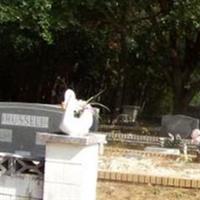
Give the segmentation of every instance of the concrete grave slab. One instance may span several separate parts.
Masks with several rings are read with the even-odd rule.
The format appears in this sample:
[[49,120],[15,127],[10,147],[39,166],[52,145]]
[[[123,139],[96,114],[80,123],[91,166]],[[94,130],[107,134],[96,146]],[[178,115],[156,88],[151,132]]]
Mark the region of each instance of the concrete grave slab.
[[180,155],[180,150],[175,148],[167,148],[152,146],[147,146],[149,147],[145,147],[144,151],[145,149],[145,151],[158,153],[172,155]]

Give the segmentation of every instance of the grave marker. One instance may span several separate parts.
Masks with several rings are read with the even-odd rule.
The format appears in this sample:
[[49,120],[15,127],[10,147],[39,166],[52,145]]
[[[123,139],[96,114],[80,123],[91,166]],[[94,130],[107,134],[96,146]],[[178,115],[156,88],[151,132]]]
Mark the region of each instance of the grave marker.
[[37,141],[35,136],[37,131],[44,132],[59,132],[59,125],[62,118],[63,112],[59,106],[44,104],[22,103],[17,103],[1,102],[0,105],[0,152],[7,152],[12,153],[19,154],[26,157],[31,157],[37,158],[44,157],[45,149],[44,145],[41,144]]
[[178,134],[183,138],[190,138],[190,136],[192,132],[193,129],[198,129],[199,127],[199,119],[198,119],[191,117],[183,115],[164,115],[162,118],[161,127],[161,131],[160,135],[163,137],[169,137],[168,134],[168,133],[172,133],[174,135]]
[[[61,108],[61,106],[55,105],[45,104],[27,103],[1,102],[0,105],[0,152],[6,152],[11,153],[18,154],[25,157],[36,158],[43,158],[45,153],[45,148],[43,144],[36,140],[36,132],[60,133],[59,126],[64,112]],[[98,126],[98,119],[94,115],[94,121],[93,125],[89,131],[96,131]]]

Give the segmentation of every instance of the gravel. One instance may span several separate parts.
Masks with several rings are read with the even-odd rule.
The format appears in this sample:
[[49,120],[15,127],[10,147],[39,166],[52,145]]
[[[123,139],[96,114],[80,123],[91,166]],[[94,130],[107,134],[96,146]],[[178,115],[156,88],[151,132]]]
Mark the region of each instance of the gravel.
[[200,163],[196,163],[186,162],[182,160],[174,160],[165,158],[157,157],[145,157],[145,155],[130,155],[129,153],[119,156],[111,156],[107,155],[101,156],[100,160],[99,161],[99,169],[101,170],[105,170],[117,172],[130,173],[136,174],[151,175],[158,176],[182,178],[193,179],[200,179]]

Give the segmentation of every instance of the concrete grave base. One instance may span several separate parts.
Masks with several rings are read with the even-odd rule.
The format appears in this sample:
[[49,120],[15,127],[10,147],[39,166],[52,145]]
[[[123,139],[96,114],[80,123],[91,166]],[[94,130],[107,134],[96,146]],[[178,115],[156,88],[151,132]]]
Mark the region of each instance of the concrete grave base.
[[105,135],[95,134],[90,134],[87,136],[82,137],[78,137],[45,133],[37,133],[37,138],[41,143],[46,143],[45,166],[44,185],[44,189],[43,200],[96,200],[96,188],[98,165],[98,159],[99,151],[101,144],[105,143]]
[[0,178],[0,199],[5,200],[29,200],[27,199],[34,200],[42,200],[43,194],[43,179],[33,175],[25,175],[19,174],[21,175],[14,175],[10,176],[6,175],[1,175]]
[[165,154],[176,155],[180,155],[180,150],[175,148],[167,148],[152,146],[147,146],[149,147],[145,147],[144,151],[145,149],[145,151],[154,152]]

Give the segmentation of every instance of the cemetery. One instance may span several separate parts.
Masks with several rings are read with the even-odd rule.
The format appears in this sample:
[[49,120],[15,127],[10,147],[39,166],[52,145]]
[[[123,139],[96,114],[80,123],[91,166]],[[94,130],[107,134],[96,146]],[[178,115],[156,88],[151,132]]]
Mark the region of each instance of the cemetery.
[[200,200],[200,43],[200,0],[160,0],[156,1],[110,0],[103,1],[95,0],[58,1],[54,0],[17,0],[13,1],[1,0],[0,5],[0,200],[145,200]]
[[[45,199],[49,200],[72,199],[89,199],[94,200],[96,197],[97,180],[102,181],[135,184],[148,184],[171,187],[196,189],[200,187],[200,163],[198,151],[198,146],[192,143],[191,135],[193,130],[198,130],[199,126],[199,120],[185,115],[163,115],[161,127],[154,127],[154,135],[138,134],[140,127],[129,126],[101,125],[88,135],[72,136],[60,132],[59,126],[63,116],[63,111],[61,106],[44,104],[24,103],[15,103],[1,102],[0,107],[1,120],[0,131],[1,134],[0,139],[1,148],[0,159],[0,170],[1,174],[0,185],[0,199]],[[128,132],[121,132],[115,130],[120,127]]]
[[[115,154],[115,151],[124,156],[124,157],[131,158],[131,154],[154,157],[155,159],[159,160],[159,156],[162,159],[166,159],[167,157],[173,159],[177,164],[181,166],[181,161],[184,169],[187,165],[191,167],[191,162],[195,163],[194,168],[199,167],[198,160],[198,148],[192,141],[191,135],[192,131],[199,128],[199,120],[197,119],[182,115],[167,115],[162,117],[162,122],[160,128],[156,127],[154,132],[158,131],[154,136],[137,134],[131,134],[130,128],[127,133],[118,133],[120,132],[112,133],[114,132],[107,133],[107,140],[111,142],[115,142],[114,144],[118,143],[118,147],[114,147],[113,154]],[[121,147],[129,145],[129,150],[126,148],[119,148],[121,142]],[[145,166],[148,170],[153,164],[152,162],[149,166]],[[103,125],[102,129],[107,129],[109,128]],[[199,175],[194,173],[193,175],[197,177]],[[167,165],[173,166],[173,163]],[[138,166],[138,171],[141,166]],[[175,174],[178,175],[178,170]],[[112,147],[108,150],[111,151]],[[168,135],[167,133],[173,133]],[[143,158],[139,158],[140,161]],[[131,130],[134,132],[134,129]],[[165,176],[165,173],[162,175]],[[169,163],[171,162],[169,159]],[[126,171],[126,169],[123,170]]]
[[[170,116],[164,116],[160,127],[154,127],[143,133],[144,128],[134,127],[123,127],[102,125],[101,129],[109,131],[107,134],[107,139],[110,144],[105,150],[104,156],[101,157],[100,162],[100,179],[104,180],[113,181],[119,185],[106,183],[109,189],[104,188],[104,192],[107,192],[107,195],[103,195],[102,199],[105,198],[112,199],[110,198],[120,199],[118,196],[122,198],[128,198],[128,194],[136,195],[138,199],[148,198],[149,199],[158,199],[154,190],[159,190],[160,198],[173,199],[180,198],[175,195],[181,191],[184,193],[180,188],[189,188],[189,190],[183,190],[190,195],[194,191],[190,189],[199,188],[199,172],[200,167],[199,162],[198,147],[192,141],[191,135],[193,128],[198,129],[199,123],[198,119],[180,115],[176,115],[171,118],[170,123],[166,124],[166,118]],[[169,128],[171,133],[178,134],[182,133],[181,143],[175,141],[166,134]],[[120,185],[123,188],[120,193],[114,194],[114,188]],[[182,199],[193,199],[188,195],[184,195],[179,197]],[[148,188],[148,196],[144,196],[143,190]],[[184,143],[187,147],[187,154],[184,150]],[[195,192],[194,197],[199,198]],[[172,192],[171,197],[168,193]],[[134,185],[132,189],[130,185]],[[123,129],[123,132],[118,131]],[[153,129],[154,134],[151,133]],[[126,185],[121,183],[128,183]],[[172,190],[171,188],[177,188]],[[154,187],[148,186],[153,185]]]
[[0,127],[1,133],[0,176],[0,199],[11,199],[15,200],[38,199],[54,200],[69,199],[95,199],[96,193],[97,169],[98,156],[101,151],[102,146],[105,142],[105,135],[93,134],[86,136],[68,136],[60,132],[59,126],[62,120],[63,112],[61,107],[49,105],[21,103],[9,103],[3,102],[0,106],[1,123]]

